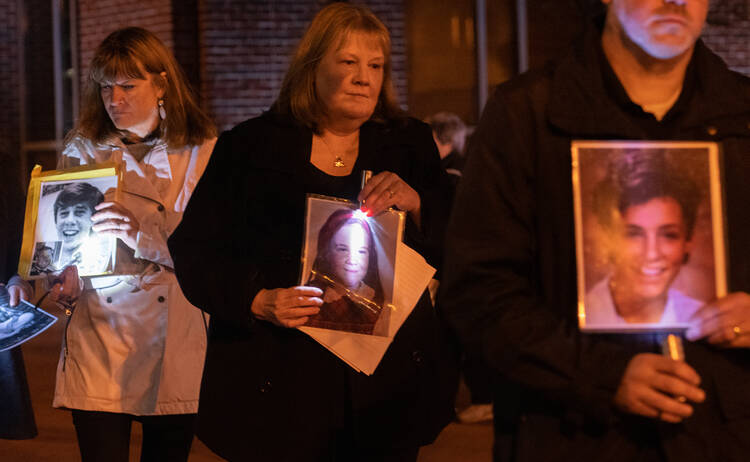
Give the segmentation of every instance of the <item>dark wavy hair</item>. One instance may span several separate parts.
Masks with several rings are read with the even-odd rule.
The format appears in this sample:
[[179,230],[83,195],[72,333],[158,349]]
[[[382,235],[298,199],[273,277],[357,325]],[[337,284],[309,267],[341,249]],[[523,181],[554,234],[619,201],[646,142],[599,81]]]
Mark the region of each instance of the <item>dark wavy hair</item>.
[[643,204],[653,199],[666,197],[674,199],[680,206],[685,223],[688,241],[692,236],[696,220],[698,207],[702,197],[699,187],[691,177],[668,159],[664,150],[632,150],[613,158],[608,167],[606,177],[595,186],[593,194],[593,210],[598,222],[606,228],[614,227],[613,211],[617,209],[622,217],[630,206]]
[[317,246],[317,254],[312,268],[314,272],[331,277],[333,277],[334,272],[330,261],[331,243],[336,233],[347,224],[356,224],[360,226],[365,230],[369,240],[370,251],[367,271],[363,281],[365,284],[374,289],[375,293],[373,300],[380,306],[384,299],[383,291],[379,276],[377,257],[374,247],[374,237],[370,227],[366,220],[354,216],[354,211],[350,209],[339,209],[330,215],[319,232]]
[[80,204],[84,204],[90,208],[92,215],[95,211],[95,206],[104,201],[104,196],[101,191],[89,183],[82,182],[80,183],[74,183],[66,185],[58,195],[53,205],[54,213],[54,220],[57,224],[57,219],[58,211],[62,208],[73,206]]

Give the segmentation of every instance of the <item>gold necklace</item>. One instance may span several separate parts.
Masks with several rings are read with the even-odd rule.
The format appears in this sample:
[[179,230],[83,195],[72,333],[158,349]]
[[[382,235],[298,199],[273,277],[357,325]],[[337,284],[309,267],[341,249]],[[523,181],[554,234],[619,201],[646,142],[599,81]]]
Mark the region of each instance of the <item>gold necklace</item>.
[[[334,151],[328,143],[323,136],[318,136],[323,142],[326,146],[331,154],[334,156],[333,165],[336,168],[344,168],[347,166],[342,156],[335,153]],[[355,141],[351,146],[358,146],[359,140],[359,134],[357,134]],[[349,151],[353,150],[353,148],[350,148]],[[344,155],[345,155],[347,151],[344,151]]]

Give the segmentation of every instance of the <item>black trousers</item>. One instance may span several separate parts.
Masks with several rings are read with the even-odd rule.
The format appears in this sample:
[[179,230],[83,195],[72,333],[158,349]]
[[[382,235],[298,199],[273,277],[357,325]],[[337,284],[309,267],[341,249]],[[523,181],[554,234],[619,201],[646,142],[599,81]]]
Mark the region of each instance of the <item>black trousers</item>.
[[81,454],[82,462],[128,462],[132,421],[139,421],[142,425],[143,441],[140,462],[187,462],[195,429],[195,414],[147,416],[136,416],[128,414],[73,410],[72,415]]

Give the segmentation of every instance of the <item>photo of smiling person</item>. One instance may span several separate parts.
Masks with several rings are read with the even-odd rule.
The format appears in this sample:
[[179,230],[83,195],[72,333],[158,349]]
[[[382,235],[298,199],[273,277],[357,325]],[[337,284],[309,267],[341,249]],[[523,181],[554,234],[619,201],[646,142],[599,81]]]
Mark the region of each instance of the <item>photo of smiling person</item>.
[[[62,242],[62,251],[59,265],[60,269],[72,264],[79,267],[79,274],[87,274],[91,272],[96,272],[97,263],[90,258],[86,258],[89,254],[86,247],[90,247],[89,242],[94,235],[92,228],[92,216],[96,211],[95,206],[104,201],[104,196],[101,191],[91,184],[84,182],[67,184],[57,196],[53,207],[55,224],[59,238]],[[102,262],[105,267],[106,262]]]
[[376,323],[381,314],[384,297],[378,270],[377,252],[375,250],[373,232],[365,218],[357,217],[355,211],[350,209],[339,209],[330,215],[320,230],[318,236],[316,256],[307,285],[317,287],[323,290],[323,303],[318,314],[312,316],[305,325],[315,327],[367,334],[372,334]]
[[586,324],[590,326],[618,324],[652,324],[677,326],[683,324],[705,303],[680,291],[673,284],[695,249],[696,224],[699,206],[703,197],[697,183],[687,172],[670,162],[663,150],[642,151],[634,150],[626,152],[610,161],[605,178],[595,185],[592,196],[593,213],[605,239],[603,253],[608,261],[609,273],[590,288],[585,295]]
[[38,278],[63,270],[66,266],[75,265],[80,276],[92,276],[111,272],[114,263],[115,243],[114,237],[96,231],[97,209],[104,205],[105,194],[117,190],[117,175],[106,176],[56,181],[46,181],[41,187],[36,218],[33,253],[28,271],[28,278]]

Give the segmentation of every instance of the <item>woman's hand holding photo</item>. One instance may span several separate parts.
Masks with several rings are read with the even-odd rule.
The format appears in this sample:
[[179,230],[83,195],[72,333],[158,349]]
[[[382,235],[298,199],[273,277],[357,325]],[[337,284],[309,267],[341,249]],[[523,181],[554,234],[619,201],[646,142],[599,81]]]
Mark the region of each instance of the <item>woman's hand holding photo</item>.
[[137,238],[140,228],[140,224],[131,211],[119,203],[113,201],[111,202],[102,202],[95,206],[96,212],[91,218],[94,223],[92,227],[95,232],[111,234],[123,241],[130,249],[135,249],[137,245]]
[[309,317],[318,314],[323,303],[322,297],[323,291],[317,287],[297,286],[292,288],[262,289],[255,297],[251,306],[252,313],[258,318],[272,323],[282,327],[293,328],[303,325],[307,322]]
[[9,306],[13,307],[17,306],[22,300],[27,301],[30,297],[30,295],[25,287],[17,284],[13,284],[6,287],[9,297]]
[[395,207],[400,210],[409,212],[417,225],[421,224],[421,201],[418,193],[405,182],[395,173],[385,171],[373,176],[364,187],[358,196],[358,200],[365,203],[364,208],[368,210],[372,217],[384,211],[390,207]]

